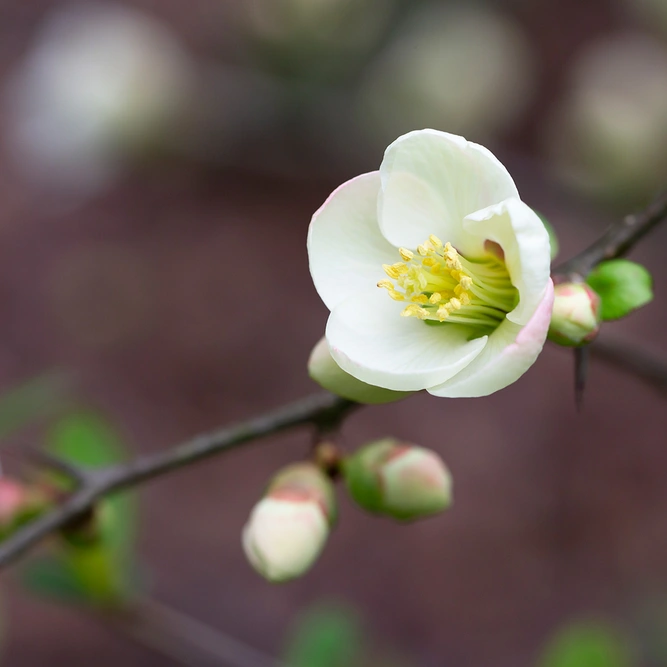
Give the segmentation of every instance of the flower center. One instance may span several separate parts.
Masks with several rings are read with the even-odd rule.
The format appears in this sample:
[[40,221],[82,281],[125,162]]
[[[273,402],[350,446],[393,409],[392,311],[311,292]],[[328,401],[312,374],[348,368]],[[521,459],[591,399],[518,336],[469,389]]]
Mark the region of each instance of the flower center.
[[383,268],[389,279],[378,281],[378,287],[385,288],[393,300],[410,302],[400,314],[405,317],[416,317],[430,324],[447,323],[458,323],[483,329],[478,335],[483,335],[495,329],[518,303],[518,291],[512,284],[504,260],[490,254],[483,259],[469,260],[459,254],[449,242],[445,244],[432,234],[425,243],[417,247],[416,253],[404,248],[398,250],[403,261],[391,265],[385,264]]

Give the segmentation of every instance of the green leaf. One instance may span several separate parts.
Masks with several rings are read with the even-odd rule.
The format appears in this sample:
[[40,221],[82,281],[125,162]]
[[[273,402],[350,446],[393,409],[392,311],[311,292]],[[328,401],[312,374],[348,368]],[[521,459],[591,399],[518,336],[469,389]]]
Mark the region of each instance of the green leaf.
[[[135,498],[132,494],[124,493],[110,496],[99,502],[95,509],[94,523],[95,531],[90,539],[80,539],[74,534],[62,540],[61,548],[54,556],[56,563],[65,574],[61,576],[73,578],[88,602],[105,605],[116,604],[126,599],[136,587],[136,566],[134,558],[134,542],[136,523],[136,507]],[[46,444],[48,450],[59,457],[83,467],[98,467],[115,463],[127,458],[122,438],[110,422],[100,414],[88,411],[76,411],[59,418],[47,433]]]
[[603,624],[581,622],[570,626],[561,631],[552,639],[538,664],[539,667],[631,667],[633,663],[628,647],[616,630]]
[[616,259],[601,263],[588,277],[587,282],[593,290],[597,292],[601,300],[601,317],[604,321],[622,318],[634,310],[648,303],[653,299],[652,284],[652,278],[649,272],[641,265],[624,259]]
[[542,222],[548,234],[550,243],[551,253],[551,260],[553,261],[559,253],[559,243],[557,235],[555,230],[553,226],[546,218],[543,214],[537,211],[534,211],[538,216]]
[[287,648],[284,662],[292,667],[353,667],[360,664],[363,649],[360,623],[355,614],[345,607],[329,606],[312,609],[298,622]]
[[47,437],[47,446],[52,453],[77,464],[88,467],[96,467],[110,464],[123,460],[126,456],[123,440],[107,419],[97,413],[86,411],[76,411],[66,415],[56,421],[51,428]]
[[[86,411],[77,411],[64,416],[56,421],[47,435],[47,449],[61,458],[84,467],[98,467],[119,462],[127,458],[126,451],[122,438],[107,419],[97,413]],[[133,543],[136,511],[134,497],[128,493],[112,496],[101,503],[100,513],[102,517],[100,523],[103,533],[103,539],[111,548],[125,550]]]

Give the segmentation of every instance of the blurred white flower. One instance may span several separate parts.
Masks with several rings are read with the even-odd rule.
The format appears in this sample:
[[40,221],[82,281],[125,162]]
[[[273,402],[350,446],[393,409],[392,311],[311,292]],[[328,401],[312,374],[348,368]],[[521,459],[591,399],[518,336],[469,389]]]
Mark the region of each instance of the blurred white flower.
[[402,136],[388,148],[379,171],[357,177],[339,187],[312,218],[308,238],[310,269],[317,291],[331,312],[325,333],[333,359],[347,373],[368,384],[397,391],[425,390],[440,397],[485,396],[514,382],[533,364],[544,344],[553,302],[548,234],[538,216],[522,201],[508,172],[488,150],[461,137],[425,129]]
[[507,16],[483,6],[446,8],[432,6],[423,10],[407,23],[396,39],[371,68],[361,88],[359,111],[367,130],[383,142],[415,127],[435,127],[482,140],[508,129],[519,117],[532,97],[535,79],[534,64],[530,44],[520,27]]
[[101,188],[113,177],[129,154],[141,150],[169,131],[188,103],[192,72],[190,59],[176,38],[165,25],[136,10],[110,4],[86,3],[60,8],[40,30],[33,46],[14,75],[7,92],[10,115],[8,131],[10,146],[16,159],[31,177],[41,183],[82,195]]
[[627,202],[644,199],[663,186],[667,167],[667,50],[661,43],[639,34],[624,34],[598,41],[583,52],[575,64],[569,91],[547,129],[547,146],[556,163],[559,174],[564,180],[580,190],[603,199]]

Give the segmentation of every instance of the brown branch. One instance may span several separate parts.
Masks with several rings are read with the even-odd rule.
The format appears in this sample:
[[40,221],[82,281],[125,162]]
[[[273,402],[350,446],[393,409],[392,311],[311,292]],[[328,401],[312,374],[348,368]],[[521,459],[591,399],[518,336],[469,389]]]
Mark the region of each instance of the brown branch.
[[125,610],[99,615],[100,620],[136,642],[187,667],[219,666],[232,667],[287,667],[284,663],[238,640],[183,613],[148,598],[137,599]]
[[657,225],[667,219],[667,192],[658,197],[643,212],[627,216],[620,222],[609,227],[602,237],[574,257],[554,268],[553,275],[571,280],[583,280],[600,262],[624,256],[642,238]]
[[[0,567],[14,561],[45,537],[75,521],[94,505],[97,500],[114,491],[133,486],[262,437],[304,424],[315,425],[321,434],[336,427],[344,417],[356,404],[329,394],[319,394],[235,426],[197,437],[185,443],[158,453],[139,457],[128,463],[90,470],[75,471],[71,466],[52,461],[46,463],[78,480],[79,485],[63,503],[20,529],[0,544]],[[578,280],[584,279],[593,268],[601,261],[621,256],[654,227],[667,218],[667,194],[658,198],[642,213],[628,216],[621,222],[609,228],[601,238],[586,249],[554,270],[554,276]],[[651,379],[656,384],[664,387],[664,375],[659,364],[635,350],[632,356],[616,348],[597,344],[597,355],[614,361],[623,367]]]
[[667,356],[656,351],[642,347],[634,342],[624,341],[620,339],[610,339],[602,337],[590,345],[590,349],[592,356],[615,366],[626,372],[642,379],[660,391],[667,393]]
[[158,453],[141,456],[127,463],[83,471],[80,484],[64,502],[9,536],[0,546],[0,567],[14,561],[47,536],[77,520],[101,498],[109,493],[132,486],[219,454],[251,441],[299,426],[310,424],[323,431],[329,430],[339,423],[357,404],[327,393],[319,393],[245,422],[211,433],[198,436],[186,442]]

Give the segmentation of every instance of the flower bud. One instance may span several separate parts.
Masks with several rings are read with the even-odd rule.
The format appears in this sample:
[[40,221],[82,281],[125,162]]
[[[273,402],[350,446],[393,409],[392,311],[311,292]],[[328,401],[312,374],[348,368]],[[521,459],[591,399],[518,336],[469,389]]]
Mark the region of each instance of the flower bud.
[[0,537],[4,537],[19,525],[35,516],[47,506],[47,499],[38,491],[10,478],[3,476],[0,479]]
[[300,463],[289,466],[278,473],[270,483],[264,497],[254,508],[243,532],[243,548],[248,559],[255,570],[269,581],[282,582],[301,576],[311,567],[323,548],[335,518],[335,501],[332,483],[318,467],[311,463]]
[[600,298],[586,283],[562,283],[555,286],[553,309],[549,332],[549,339],[558,344],[566,346],[579,346],[590,342],[598,335],[600,324]]
[[370,385],[355,378],[340,368],[331,355],[326,339],[323,337],[314,348],[308,362],[308,368],[310,377],[327,390],[341,397],[364,404],[379,404],[393,402],[409,396],[412,392],[406,392],[394,391]]
[[344,474],[349,492],[355,501],[366,510],[401,520],[412,520],[435,514],[447,508],[451,502],[452,482],[450,474],[441,458],[435,452],[418,446],[400,443],[388,437],[365,446],[345,461]]

